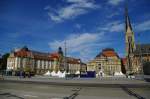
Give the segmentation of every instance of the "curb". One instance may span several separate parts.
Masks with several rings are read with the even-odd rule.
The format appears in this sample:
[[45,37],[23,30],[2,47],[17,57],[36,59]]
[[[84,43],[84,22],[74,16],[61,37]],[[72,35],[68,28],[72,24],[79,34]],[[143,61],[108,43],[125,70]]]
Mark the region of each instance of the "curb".
[[13,83],[17,83],[32,84],[43,84],[47,85],[60,86],[70,86],[85,87],[104,87],[108,88],[106,87],[118,88],[122,87],[135,88],[141,88],[146,87],[144,88],[150,87],[150,83],[140,84],[114,84],[116,83],[112,84],[98,83],[77,83],[79,82],[74,83],[70,82],[72,83],[66,82],[51,82],[37,81],[28,81],[14,80],[0,80],[0,83],[5,83],[5,82],[9,83],[7,82]]

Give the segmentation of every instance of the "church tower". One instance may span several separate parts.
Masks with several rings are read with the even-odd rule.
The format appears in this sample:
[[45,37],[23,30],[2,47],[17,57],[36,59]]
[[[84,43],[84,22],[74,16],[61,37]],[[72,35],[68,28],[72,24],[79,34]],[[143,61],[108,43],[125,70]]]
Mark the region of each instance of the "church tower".
[[125,11],[125,36],[126,50],[126,56],[127,60],[126,69],[127,74],[129,74],[133,73],[133,64],[134,66],[133,62],[134,54],[133,52],[135,51],[135,46],[134,33],[132,29],[132,27],[128,13],[128,10],[126,6]]

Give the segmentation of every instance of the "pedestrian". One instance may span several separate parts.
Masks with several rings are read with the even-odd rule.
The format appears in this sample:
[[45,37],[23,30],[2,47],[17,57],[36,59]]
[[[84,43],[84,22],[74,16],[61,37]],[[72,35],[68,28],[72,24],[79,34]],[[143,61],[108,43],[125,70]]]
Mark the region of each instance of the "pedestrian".
[[19,75],[21,79],[22,78],[22,74],[23,72],[21,70]]
[[30,72],[28,72],[28,78],[31,78]]
[[23,70],[23,78],[25,78],[25,72]]
[[2,80],[4,80],[4,73],[3,75],[4,72],[2,70],[2,78],[1,76]]

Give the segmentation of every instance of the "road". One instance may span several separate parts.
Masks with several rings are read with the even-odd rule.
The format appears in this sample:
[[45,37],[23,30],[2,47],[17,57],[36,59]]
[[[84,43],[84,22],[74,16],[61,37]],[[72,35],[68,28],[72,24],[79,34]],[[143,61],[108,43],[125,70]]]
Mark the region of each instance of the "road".
[[0,85],[0,99],[150,99],[150,87],[139,87],[135,88],[119,87],[85,87],[79,86],[81,87],[73,86],[61,86],[44,84],[32,83],[6,82],[2,82],[1,80]]
[[5,81],[17,81],[21,82],[25,83],[23,82],[39,83],[46,83],[56,85],[56,84],[59,85],[63,83],[65,86],[65,84],[68,85],[77,85],[88,86],[86,85],[91,86],[102,86],[100,85],[104,86],[103,85],[109,86],[107,85],[119,85],[119,86],[123,84],[123,85],[127,85],[136,86],[134,85],[143,86],[150,86],[150,83],[146,82],[142,80],[133,79],[123,78],[115,78],[117,77],[109,78],[72,78],[74,79],[70,78],[66,78],[68,79],[62,78],[54,78],[41,76],[39,77],[25,78],[21,78],[14,76],[6,76],[4,77]]

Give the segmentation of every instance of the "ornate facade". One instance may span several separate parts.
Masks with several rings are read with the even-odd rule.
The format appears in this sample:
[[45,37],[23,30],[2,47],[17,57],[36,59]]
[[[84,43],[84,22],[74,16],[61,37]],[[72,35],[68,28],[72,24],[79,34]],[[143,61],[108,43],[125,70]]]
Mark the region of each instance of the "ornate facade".
[[134,62],[133,60],[134,68],[133,69],[134,73],[139,74],[139,73],[143,73],[143,66],[144,62],[150,62],[150,44],[141,44],[139,45],[140,44],[136,45],[136,50],[134,52]]
[[[56,71],[56,72],[60,70],[61,71],[66,71],[66,66],[63,65],[63,62],[64,58],[63,53],[59,47],[59,51],[55,53],[47,53],[39,52],[31,50],[30,50],[26,47],[23,48],[17,51],[11,52],[10,55],[7,60],[7,70],[20,71],[28,71],[33,72],[37,74],[42,74],[48,71],[48,70],[52,71]],[[68,57],[66,57],[67,66],[69,71],[67,72],[74,73],[77,71],[80,71],[81,66],[81,60],[79,59]]]
[[96,71],[97,75],[98,74],[102,73],[100,74],[104,75],[102,74],[107,75],[114,75],[115,72],[121,72],[121,60],[117,54],[114,50],[114,49],[107,48],[107,49],[102,50],[102,52],[97,55],[94,60],[90,61],[87,65],[87,71]]

